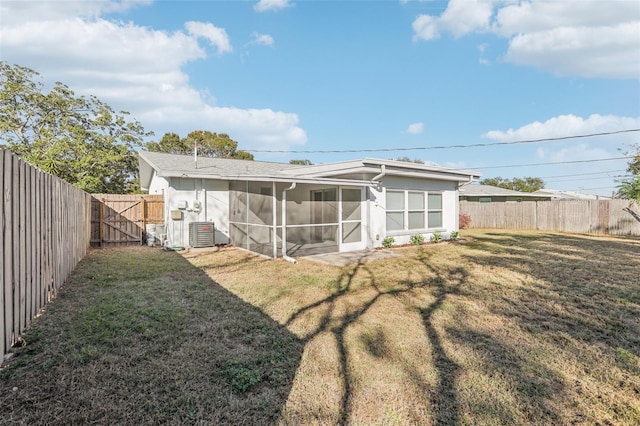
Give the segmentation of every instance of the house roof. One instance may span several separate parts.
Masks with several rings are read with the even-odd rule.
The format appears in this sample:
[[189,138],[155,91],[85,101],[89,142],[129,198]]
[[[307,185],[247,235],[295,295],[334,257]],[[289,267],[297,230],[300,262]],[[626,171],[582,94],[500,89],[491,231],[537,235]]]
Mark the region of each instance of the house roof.
[[311,177],[320,177],[361,174],[362,175],[367,175],[384,173],[384,175],[424,178],[431,179],[464,182],[470,182],[480,177],[480,173],[474,171],[444,168],[438,166],[393,160],[386,160],[370,158],[361,159],[348,161],[306,166],[302,169],[288,170],[285,173]]
[[551,197],[551,199],[556,200],[587,200],[606,199],[610,199],[610,197],[598,196],[597,195],[585,194],[572,191],[567,191],[547,189],[540,189],[542,190],[535,191],[534,194]]
[[366,159],[307,166],[283,163],[202,157],[198,157],[196,165],[193,155],[180,155],[143,151],[139,151],[140,182],[142,189],[148,188],[154,173],[162,177],[181,177],[238,180],[264,180],[280,182],[321,183],[362,186],[371,185],[373,177],[389,175],[464,182],[469,182],[480,177],[479,173],[463,170],[457,170],[392,160]]
[[459,196],[484,197],[508,197],[531,198],[550,198],[550,196],[546,194],[540,194],[536,192],[531,193],[511,190],[499,187],[488,185],[476,184],[462,186],[459,190]]

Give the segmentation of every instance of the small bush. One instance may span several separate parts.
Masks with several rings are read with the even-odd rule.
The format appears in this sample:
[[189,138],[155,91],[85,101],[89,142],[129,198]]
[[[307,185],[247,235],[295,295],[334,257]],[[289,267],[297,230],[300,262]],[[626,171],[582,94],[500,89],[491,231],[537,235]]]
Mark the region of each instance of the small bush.
[[410,238],[410,243],[413,245],[422,245],[424,242],[424,236],[421,234],[412,234]]
[[395,241],[396,240],[392,237],[385,237],[382,241],[382,246],[386,248],[390,248],[394,245]]
[[440,232],[436,232],[431,236],[430,241],[434,243],[438,243],[442,240],[442,236]]
[[450,238],[453,240],[458,240],[460,237],[460,232],[458,231],[452,231],[451,234]]
[[470,215],[469,215],[465,213],[460,213],[459,216],[459,228],[462,229],[467,229],[470,225],[472,220],[471,219]]

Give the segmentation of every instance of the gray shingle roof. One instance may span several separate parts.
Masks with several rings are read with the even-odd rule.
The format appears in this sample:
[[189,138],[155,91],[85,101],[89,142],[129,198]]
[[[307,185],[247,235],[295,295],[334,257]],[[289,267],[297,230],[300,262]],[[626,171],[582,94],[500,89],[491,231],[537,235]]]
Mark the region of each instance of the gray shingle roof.
[[161,171],[166,175],[176,175],[198,173],[204,173],[214,175],[276,175],[286,169],[299,168],[304,166],[281,163],[205,157],[198,157],[196,166],[193,155],[181,155],[144,151],[140,151],[138,155],[157,170]]

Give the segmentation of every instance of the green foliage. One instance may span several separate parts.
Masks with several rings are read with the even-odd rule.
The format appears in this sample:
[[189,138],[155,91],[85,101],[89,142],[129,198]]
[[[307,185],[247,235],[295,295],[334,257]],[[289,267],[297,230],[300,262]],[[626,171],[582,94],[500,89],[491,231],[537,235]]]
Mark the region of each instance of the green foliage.
[[544,181],[541,178],[531,177],[518,178],[508,179],[500,177],[494,178],[487,178],[480,181],[480,184],[489,185],[522,192],[534,192],[545,187]]
[[206,157],[229,158],[248,160],[253,160],[254,156],[247,151],[237,150],[238,143],[232,139],[227,134],[208,131],[197,130],[190,132],[184,139],[175,133],[165,133],[160,141],[156,142],[149,142],[145,146],[149,151],[156,152],[162,152],[174,154],[193,154],[196,143],[198,147],[198,155]]
[[458,240],[460,237],[460,232],[458,231],[452,231],[451,234],[450,238],[453,240]]
[[385,237],[382,241],[382,246],[386,248],[390,248],[395,244],[395,240],[393,237],[387,236],[389,237]]
[[433,233],[430,239],[430,241],[434,243],[438,243],[442,240],[442,236],[440,232],[436,232],[434,233]]
[[149,136],[138,121],[128,119],[128,113],[123,111],[116,113],[112,108],[95,97],[78,96],[67,86],[58,81],[48,92],[40,80],[40,74],[31,69],[0,61],[0,144],[18,155],[26,161],[88,192],[99,193],[122,193],[127,191],[137,172],[137,161],[134,148],[142,144],[144,137]]
[[414,163],[419,164],[424,164],[426,163],[422,160],[418,158],[412,159],[410,157],[406,156],[402,157],[399,157],[392,160],[398,161]]
[[413,245],[422,245],[424,242],[424,236],[421,234],[417,233],[410,236],[410,243]]
[[617,186],[618,190],[617,195],[621,198],[640,201],[640,143],[634,147],[635,153],[625,152],[625,155],[632,155],[633,157],[629,163],[627,171],[634,176],[631,177],[616,181],[619,185]]
[[259,376],[254,370],[242,365],[241,363],[235,361],[231,361],[226,369],[222,371],[223,376],[227,379],[235,391],[239,393],[244,393],[251,387],[260,382],[261,378]]
[[617,196],[624,199],[635,200],[640,201],[640,175],[635,175],[635,176],[617,181],[619,183],[618,187]]
[[313,165],[313,164],[310,160],[306,159],[293,159],[289,161],[289,164],[296,165]]

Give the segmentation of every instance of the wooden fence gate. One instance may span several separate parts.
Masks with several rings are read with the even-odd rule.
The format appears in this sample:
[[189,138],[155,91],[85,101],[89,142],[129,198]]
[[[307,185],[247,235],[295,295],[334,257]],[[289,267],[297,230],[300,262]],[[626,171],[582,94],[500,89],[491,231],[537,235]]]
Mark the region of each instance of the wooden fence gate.
[[163,224],[163,217],[164,203],[162,195],[148,195],[144,194],[132,195],[106,194],[92,194],[91,222],[92,224],[91,245],[105,247],[113,246],[136,245],[144,244],[145,230],[147,224]]

